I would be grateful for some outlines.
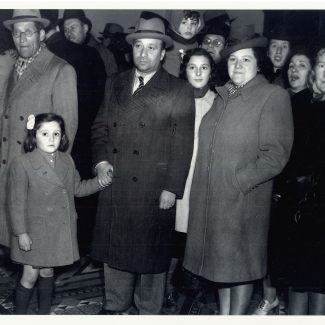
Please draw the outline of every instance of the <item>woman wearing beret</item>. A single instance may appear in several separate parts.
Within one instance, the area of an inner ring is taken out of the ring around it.
[[[221,51],[221,56],[227,59],[230,80],[222,87],[216,88],[218,95],[212,107],[203,118],[199,132],[199,146],[190,197],[190,211],[186,249],[183,267],[195,274],[217,283],[220,301],[220,315],[236,315],[245,314],[250,301],[254,281],[263,278],[266,274],[268,228],[272,190],[272,179],[281,172],[288,161],[293,140],[293,127],[290,97],[281,87],[269,84],[262,74],[267,62],[266,51],[267,39],[255,34],[253,25],[231,29],[227,48]]]

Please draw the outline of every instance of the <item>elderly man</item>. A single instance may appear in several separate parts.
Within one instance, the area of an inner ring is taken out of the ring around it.
[[[228,71],[226,63],[222,59],[220,55],[220,51],[226,47],[226,42],[229,35],[231,22],[237,18],[231,20],[225,10],[208,10],[204,12],[203,17],[205,24],[206,29],[206,33],[203,39],[201,46],[204,49],[211,55],[215,63],[214,71],[212,73],[214,80],[216,86],[223,86],[229,79]]]
[[[106,47],[99,43],[90,33],[92,28],[92,24],[90,20],[86,17],[83,10],[68,9],[63,12],[63,17],[60,21],[60,28],[63,32],[66,38],[70,41],[75,43],[89,46],[95,48],[99,53],[101,57],[104,62],[105,67],[107,76],[109,76],[118,71],[114,56],[110,50]]]
[[[23,9],[13,10],[13,16],[11,20],[4,21],[4,26],[12,31],[13,40],[19,54],[19,58],[10,72],[4,111],[1,117],[0,182],[0,244],[10,247],[11,232],[8,222],[9,217],[5,204],[8,190],[6,185],[11,162],[14,157],[24,153],[23,144],[27,130],[26,125],[28,116],[46,112],[52,112],[60,115],[65,119],[67,133],[70,143],[69,151],[71,151],[78,124],[76,77],[75,71],[71,66],[48,51],[43,42],[45,34],[44,29],[50,22],[46,19],[41,18],[39,10]]]
[[[174,43],[165,33],[164,23],[158,18],[139,18],[134,32],[126,37],[126,41],[133,46],[133,55],[135,68],[121,73],[107,82],[105,97],[93,127],[93,161],[100,183],[105,186],[112,184],[100,194],[94,234],[92,257],[104,263],[105,283],[105,297],[103,313],[111,314],[125,312],[131,305],[134,300],[140,314],[160,314],[163,302],[166,274],[171,258],[172,240],[175,223],[175,199],[182,196],[191,160],[195,117],[194,95],[189,84],[167,73],[161,65],[166,49]]]

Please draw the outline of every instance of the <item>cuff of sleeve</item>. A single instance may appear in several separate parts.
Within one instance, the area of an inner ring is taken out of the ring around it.
[[[107,161],[102,161],[98,163],[98,165],[97,163],[93,169],[93,174],[96,175],[97,175],[97,168],[100,164],[107,163],[109,162]]]

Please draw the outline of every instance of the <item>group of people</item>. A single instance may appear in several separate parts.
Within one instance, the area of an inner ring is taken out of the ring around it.
[[[201,283],[200,296],[203,305],[205,292],[213,286],[218,294],[220,315],[241,315],[246,314],[256,280],[264,279],[264,296],[254,315],[267,315],[277,310],[279,304],[275,287],[289,286],[289,314],[325,314],[325,242],[323,237],[325,180],[322,154],[325,89],[325,49],[320,48],[316,55],[301,46],[294,46],[293,37],[285,28],[274,28],[268,38],[254,32],[254,25],[231,27],[232,21],[224,10],[208,10],[201,16],[199,12],[190,10],[174,10],[170,21],[153,12],[143,10],[132,33],[125,34],[125,41],[132,50],[132,67],[126,70],[117,65],[113,53],[90,34],[92,25],[83,10],[65,10],[62,18],[58,20],[58,10],[13,10],[12,19],[6,20],[2,31],[3,47],[1,55],[9,67],[1,77],[0,122],[0,244],[9,249],[12,262],[22,265],[23,271],[16,290],[16,314],[25,314],[36,282],[39,290],[39,315],[50,312],[55,267],[71,264],[79,259],[79,247],[87,235],[92,237],[90,257],[104,263],[105,290],[102,314],[113,315],[126,314],[134,304],[140,315],[158,315],[164,310],[174,313],[178,308],[178,288],[174,280],[177,266]],[[93,231],[79,233],[77,216],[94,220]],[[123,34],[123,29],[111,24],[116,33]]]

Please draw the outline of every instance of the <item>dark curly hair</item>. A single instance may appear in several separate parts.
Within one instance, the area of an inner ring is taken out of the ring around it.
[[[58,123],[61,129],[61,138],[60,145],[58,149],[59,151],[63,151],[63,152],[67,150],[69,146],[69,142],[68,138],[66,134],[65,125],[65,123],[63,119],[60,115],[58,115],[51,113],[43,113],[35,116],[35,124],[33,129],[31,130],[27,130],[27,135],[24,142],[24,148],[25,152],[31,152],[37,147],[36,138],[36,131],[40,128],[43,123],[50,122],[54,121]]]
[[[211,90],[214,90],[215,86],[214,82],[210,81],[215,79],[213,75],[212,76],[214,69],[215,64],[213,59],[211,55],[204,49],[200,48],[195,48],[186,51],[181,64],[179,77],[182,79],[187,80],[186,71],[187,66],[192,56],[202,56],[206,57],[209,61],[211,69],[211,76],[209,82],[209,86]]]
[[[11,50],[15,49],[15,44],[14,44],[10,30],[9,30],[3,26],[0,26],[0,55],[5,55],[5,52]]]
[[[267,49],[263,47],[253,47],[252,49],[255,57],[257,61],[258,70],[258,74],[262,74],[267,80],[270,80],[270,77],[273,72],[273,65],[270,59],[267,55]]]

